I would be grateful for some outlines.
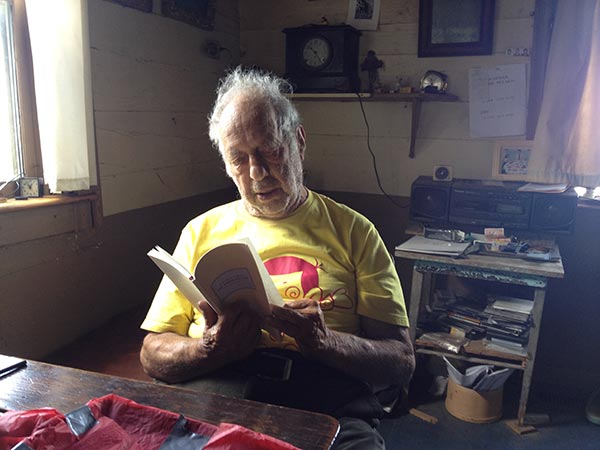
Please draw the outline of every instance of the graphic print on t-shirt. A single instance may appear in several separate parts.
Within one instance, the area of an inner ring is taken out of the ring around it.
[[[316,260],[312,263],[301,258],[293,256],[281,256],[266,261],[265,265],[283,299],[292,300],[306,298],[314,299],[318,301],[323,311],[333,310],[337,308],[344,309],[353,309],[354,301],[348,294],[347,287],[324,286],[320,284],[319,272],[327,274],[327,270]]]

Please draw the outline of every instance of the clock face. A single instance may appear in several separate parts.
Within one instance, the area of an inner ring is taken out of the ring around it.
[[[319,70],[327,66],[331,60],[332,56],[332,47],[328,40],[322,37],[316,36],[317,37],[312,37],[307,40],[302,47],[302,63],[308,68],[312,70]]]
[[[439,72],[433,71],[426,72],[421,81],[421,90],[428,92],[441,92],[445,91],[447,85],[446,82],[445,75]]]
[[[40,191],[39,182],[38,178],[22,178],[19,180],[20,188],[20,197],[40,197]]]

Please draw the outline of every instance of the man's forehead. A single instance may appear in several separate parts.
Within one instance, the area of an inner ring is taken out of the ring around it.
[[[273,133],[277,129],[275,115],[273,108],[267,102],[246,97],[232,99],[224,109],[221,118],[221,127],[224,137],[242,131],[245,133]]]

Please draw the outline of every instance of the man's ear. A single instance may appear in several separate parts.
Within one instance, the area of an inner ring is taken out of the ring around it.
[[[302,160],[304,159],[304,155],[306,147],[306,134],[305,130],[302,125],[299,125],[296,131],[296,136],[298,147],[299,154]]]
[[[227,163],[224,163],[224,167],[226,174],[229,178],[233,178],[228,166]]]
[[[220,155],[224,170],[225,170],[226,174],[229,178],[232,178],[232,175],[230,171],[230,168],[225,159],[224,153],[221,147],[218,148],[219,155]]]

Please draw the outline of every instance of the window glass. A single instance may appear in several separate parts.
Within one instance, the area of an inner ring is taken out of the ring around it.
[[[10,180],[16,175],[22,172],[22,160],[20,150],[20,138],[18,116],[18,103],[14,59],[14,51],[12,35],[12,25],[11,4],[6,0],[0,0],[0,181]]]

